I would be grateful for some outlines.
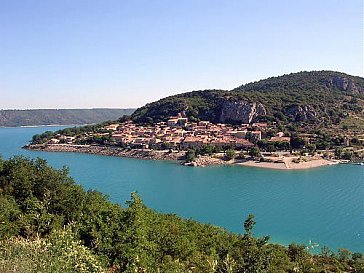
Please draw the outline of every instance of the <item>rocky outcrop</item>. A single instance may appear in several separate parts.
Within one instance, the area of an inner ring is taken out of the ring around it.
[[[326,81],[326,86],[329,88],[333,88],[331,87],[337,88],[343,91],[347,91],[354,94],[364,93],[364,87],[361,87],[357,85],[350,79],[348,79],[344,77],[334,77]]]
[[[315,120],[317,117],[317,113],[313,107],[309,105],[291,105],[287,107],[286,107],[284,111],[286,115],[295,119],[295,121],[308,121]]]
[[[243,101],[225,101],[222,105],[221,109],[221,113],[219,117],[219,122],[223,123],[227,122],[232,123],[236,122],[237,123],[251,123],[255,121],[259,116],[264,116],[268,113],[262,103],[254,103],[256,102],[251,103]]]

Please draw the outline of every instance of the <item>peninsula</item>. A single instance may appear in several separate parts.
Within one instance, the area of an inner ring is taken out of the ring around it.
[[[197,166],[232,164],[281,169],[300,169],[351,161],[362,162],[364,157],[364,79],[337,72],[321,71],[319,72],[302,72],[269,79],[245,85],[231,91],[202,91],[187,93],[166,98],[138,109],[130,116],[124,116],[116,121],[46,133],[34,136],[31,143],[26,148],[36,150],[71,152],[79,152],[150,159],[183,160],[184,165]]]

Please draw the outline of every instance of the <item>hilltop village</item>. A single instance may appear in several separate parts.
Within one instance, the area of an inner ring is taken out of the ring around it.
[[[112,131],[111,136],[114,141],[118,141],[133,148],[156,149],[163,149],[168,148],[181,150],[185,150],[193,148],[200,148],[207,145],[211,145],[222,148],[228,147],[245,149],[254,146],[253,142],[261,140],[262,136],[262,129],[266,128],[267,124],[244,124],[235,128],[226,124],[213,124],[207,121],[193,122],[189,122],[187,118],[180,115],[176,117],[172,117],[166,122],[160,122],[152,126],[144,126],[135,124],[132,122],[127,122],[123,124],[112,124],[104,128],[107,130]],[[289,138],[282,138],[282,141],[289,141]]]
[[[231,148],[238,149],[248,149],[255,146],[258,141],[266,137],[264,133],[268,128],[267,123],[262,123],[242,124],[238,126],[233,126],[226,124],[214,124],[207,121],[189,122],[188,118],[181,114],[177,116],[171,117],[165,122],[159,122],[153,125],[140,125],[129,121],[122,123],[114,123],[104,126],[100,132],[90,134],[86,134],[77,137],[73,136],[58,135],[54,138],[50,139],[51,144],[67,143],[68,144],[84,144],[89,143],[90,138],[94,139],[95,137],[108,143],[136,149],[153,149],[160,150],[167,149],[184,150],[200,148],[209,145],[223,149]],[[275,136],[269,137],[268,141],[273,142],[290,143],[290,137],[284,136],[284,132],[278,132]]]
[[[326,140],[314,134],[303,133],[291,135],[283,132],[282,127],[274,122],[269,124],[261,122],[248,124],[232,125],[219,123],[215,124],[208,121],[191,122],[182,112],[177,115],[173,116],[164,121],[153,124],[137,124],[130,120],[104,123],[100,125],[70,128],[65,129],[58,132],[34,136],[32,144],[26,147],[30,149],[53,151],[78,152],[147,159],[170,160],[183,160],[186,165],[197,166],[228,164],[237,163],[252,166],[283,169],[315,167],[350,161],[354,156],[362,158],[363,150],[360,139],[337,136]],[[357,143],[356,148],[350,147],[352,143]]]

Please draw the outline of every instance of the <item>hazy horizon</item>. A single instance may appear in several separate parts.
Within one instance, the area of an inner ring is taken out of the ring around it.
[[[87,110],[104,109],[137,109],[133,107],[124,107],[126,108],[118,107],[90,107],[88,108],[6,108],[2,109],[1,107],[0,111],[9,110],[15,111],[32,110]]]
[[[211,89],[229,90],[243,84],[270,77],[302,71],[323,70],[332,70],[363,77],[363,1],[320,0],[293,1],[281,0],[270,2],[232,0],[226,3],[205,0],[176,2],[162,0],[150,1],[144,0],[136,2],[111,0],[106,3],[98,0],[86,1],[56,1],[14,0],[0,2],[0,36],[2,40],[0,47],[0,92],[2,96],[1,109],[74,109],[107,108],[135,108],[170,95],[196,90]]]
[[[71,107],[73,108],[68,107],[62,108],[30,108],[0,108],[0,110],[65,110],[63,109],[70,110],[90,109],[136,109],[143,106],[148,103],[152,102],[154,101],[149,101],[151,102],[146,102],[145,104],[133,107],[127,107],[129,106],[123,107]],[[184,92],[198,91],[196,90],[190,90],[188,91],[178,92],[174,94],[186,93]],[[270,77],[277,77],[282,76],[287,74],[283,74],[281,75],[273,75]],[[296,72],[291,72],[293,73],[306,72],[312,72],[310,71],[300,71]],[[346,74],[349,74],[341,71],[334,71]],[[163,98],[163,97],[153,100],[156,101]],[[243,85],[252,82],[247,82],[240,85]],[[351,75],[353,76],[357,76],[362,77],[361,75]],[[257,81],[263,80],[266,79],[266,78],[262,79],[258,79]]]

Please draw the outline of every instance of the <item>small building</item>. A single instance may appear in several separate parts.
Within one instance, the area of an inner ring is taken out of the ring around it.
[[[290,137],[284,137],[274,136],[276,137],[272,137],[267,141],[272,142],[287,142],[289,143],[291,139]]]
[[[116,131],[117,129],[120,125],[121,124],[111,124],[107,126],[104,128],[107,130],[113,131]]]
[[[173,127],[177,126],[178,122],[178,118],[171,118],[167,120],[167,124],[169,127]]]
[[[67,136],[64,137],[64,142],[68,144],[70,144],[74,141],[75,137]]]
[[[203,140],[197,137],[186,137],[183,142],[182,144],[183,148],[198,148],[203,146]]]
[[[240,131],[236,131],[235,137],[240,139],[244,139],[246,137],[247,131],[248,130],[238,130]],[[261,135],[260,136],[261,138]]]
[[[60,140],[55,138],[53,138],[48,142],[51,144],[59,144]]]
[[[258,140],[256,141],[261,140],[262,136],[262,135],[261,131],[251,131],[250,133],[253,139]]]

